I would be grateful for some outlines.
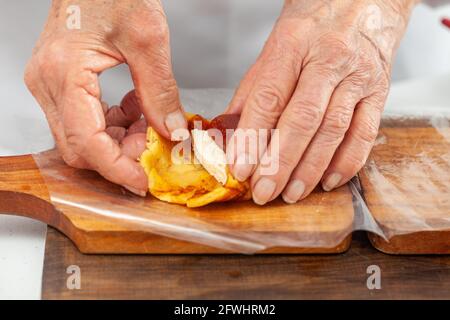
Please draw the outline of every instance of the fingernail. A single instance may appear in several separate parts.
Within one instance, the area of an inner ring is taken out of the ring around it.
[[[337,173],[333,173],[326,178],[322,184],[323,189],[326,191],[330,191],[336,187],[340,182],[342,178],[342,176],[341,175]]]
[[[252,160],[253,158],[247,154],[240,154],[237,159],[234,165],[233,170],[233,176],[239,181],[245,181],[251,175],[253,167],[255,163],[256,162]]]
[[[146,195],[146,191],[139,190],[133,187],[128,186],[124,186],[126,189],[133,193],[142,197],[145,197]]]
[[[305,190],[305,184],[300,180],[295,180],[291,181],[286,188],[282,195],[283,200],[287,203],[292,204],[296,203],[301,197],[303,194]]]
[[[184,129],[187,127],[187,123],[186,119],[181,111],[177,110],[167,115],[165,121],[166,128],[168,129],[169,133],[171,133],[177,129]]]
[[[276,183],[268,178],[262,177],[256,184],[253,190],[253,199],[255,203],[259,205],[263,205],[269,201],[273,194],[276,188]]]

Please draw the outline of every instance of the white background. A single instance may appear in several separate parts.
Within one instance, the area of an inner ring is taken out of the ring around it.
[[[214,87],[235,87],[241,76],[255,58],[269,32],[279,10],[281,1],[276,0],[220,1],[196,0],[185,1],[182,6],[178,0],[165,0],[165,5],[171,29],[174,66],[177,80],[182,87],[191,88]],[[24,87],[22,79],[24,67],[45,20],[50,1],[0,0],[0,156],[28,153],[47,149],[53,144],[45,119],[36,103]],[[439,19],[445,14],[450,17],[450,5],[436,11],[421,5],[415,10],[409,29],[401,47],[394,69],[394,80],[399,81],[393,87],[386,109],[409,111],[413,108],[425,112],[432,107],[450,108],[450,32],[439,25]],[[0,299],[11,299],[16,298],[39,299],[40,292],[46,225],[23,218],[0,214]],[[125,67],[120,67],[106,74],[102,80],[105,101],[116,103],[132,87]],[[205,105],[211,95],[200,91],[183,91],[182,98],[187,106]],[[226,106],[226,102],[233,91],[222,91],[214,93],[217,98],[213,105],[203,111],[208,115],[217,113]]]

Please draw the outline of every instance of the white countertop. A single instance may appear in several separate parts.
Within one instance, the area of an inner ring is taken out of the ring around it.
[[[0,155],[11,155],[28,153],[50,148],[53,144],[45,119],[31,96],[24,87],[22,80],[23,68],[45,19],[49,0],[36,2],[20,0],[2,3],[2,9],[0,13],[0,106]],[[39,299],[40,295],[46,228],[44,224],[24,218],[0,214],[0,299]],[[398,83],[393,86],[386,110],[405,110],[409,111],[412,107],[425,110],[431,107],[450,110],[450,64],[443,68],[427,67],[426,63],[409,72],[404,72],[409,76],[416,76],[414,80]],[[450,32],[444,33],[435,20],[445,12],[450,16],[450,6],[432,14],[423,8],[424,15],[416,14],[412,22],[413,26],[425,17],[431,18],[427,23],[431,31],[435,30],[442,37],[432,42],[431,37],[426,36],[427,42],[424,50],[413,52],[410,63],[426,54],[450,56]],[[104,80],[106,98],[115,101],[130,87],[129,79],[118,70],[110,73],[108,79]],[[444,53],[433,54],[433,49],[438,47],[441,42]],[[407,60],[400,60],[394,69],[402,69]],[[189,97],[192,93],[186,92],[182,95],[187,102],[193,101]],[[409,32],[404,42],[415,41]],[[399,50],[407,51],[407,47]]]

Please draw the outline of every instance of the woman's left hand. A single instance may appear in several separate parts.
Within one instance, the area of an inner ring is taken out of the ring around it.
[[[237,179],[244,180],[251,176],[253,199],[258,204],[264,204],[274,199],[281,193],[286,202],[293,203],[307,196],[322,179],[322,187],[328,191],[345,184],[359,171],[365,162],[376,138],[382,112],[389,89],[391,66],[396,49],[405,30],[410,13],[417,0],[329,0],[287,0],[280,16],[259,58],[245,76],[226,112],[241,114],[239,129],[278,129],[273,132],[270,143],[262,148],[250,148],[244,153],[232,156],[231,170]],[[276,160],[277,171],[267,175],[261,167],[264,160],[266,166],[273,166]],[[274,150],[279,154],[273,158]]]

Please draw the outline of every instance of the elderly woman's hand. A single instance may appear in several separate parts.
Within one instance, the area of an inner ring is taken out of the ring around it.
[[[135,160],[145,148],[146,121],[168,139],[175,129],[187,127],[179,99],[177,86],[172,73],[167,22],[159,0],[136,0],[102,1],[80,0],[76,1],[54,0],[47,23],[26,69],[25,80],[28,87],[44,111],[63,159],[71,166],[96,170],[106,178],[127,188],[136,194],[145,195],[147,188],[147,179],[143,170]],[[136,90],[126,95],[120,106],[108,109],[102,101],[98,78],[101,72],[122,63],[128,64]],[[142,112],[146,120],[140,119]]]
[[[405,30],[411,10],[417,0],[287,0],[280,16],[259,58],[244,77],[228,109],[227,113],[241,113],[240,129],[278,129],[273,132],[270,143],[258,149],[250,148],[244,153],[233,152],[231,171],[241,181],[252,175],[253,198],[256,203],[263,204],[274,199],[281,193],[286,202],[293,203],[307,196],[322,179],[322,187],[328,191],[344,184],[356,174],[365,162],[377,135],[381,115],[389,88],[391,67],[396,48]],[[262,161],[267,166],[279,166],[278,171],[267,174],[262,169]]]

